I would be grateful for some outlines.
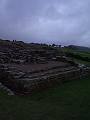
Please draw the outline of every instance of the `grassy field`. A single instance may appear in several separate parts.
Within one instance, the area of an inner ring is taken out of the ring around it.
[[[78,80],[69,82],[63,84],[59,87],[55,88],[52,88],[46,91],[32,95],[33,96],[8,96],[2,91],[0,91],[0,120],[90,120],[90,77],[86,77],[88,78],[83,78],[82,80]]]
[[[90,65],[90,49],[86,51],[82,50],[74,49],[70,48],[66,47],[68,48],[63,48],[63,50],[65,53],[65,55],[70,57],[77,62],[83,64]]]

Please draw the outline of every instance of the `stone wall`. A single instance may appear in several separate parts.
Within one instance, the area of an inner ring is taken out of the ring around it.
[[[57,74],[57,72],[54,74],[47,74],[42,76],[38,76],[34,78],[33,77],[31,78],[26,78],[18,79],[14,78],[12,74],[9,73],[2,69],[4,68],[2,66],[0,69],[0,82],[7,86],[7,87],[13,91],[14,91],[15,94],[30,94],[35,91],[41,91],[41,90],[49,88],[54,86],[59,85],[65,82],[73,80],[78,80],[82,77],[88,75],[90,73],[90,69],[82,69],[82,70],[78,68],[74,70],[71,70],[63,72],[58,72]]]
[[[62,74],[56,74],[55,76],[51,75],[53,76],[45,76],[43,77],[30,80],[28,79],[22,79],[21,81],[17,80],[16,81],[18,88],[17,86],[17,91],[15,92],[22,94],[29,94],[35,91],[39,91],[45,89],[58,85],[59,85],[65,82],[73,80],[79,80],[80,79],[82,75],[86,75],[85,71],[82,71],[79,69],[71,71],[60,73]]]

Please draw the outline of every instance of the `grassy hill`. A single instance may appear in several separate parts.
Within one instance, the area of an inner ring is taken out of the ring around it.
[[[90,48],[86,47],[78,46],[70,45],[63,48],[64,53],[65,51],[66,56],[73,58],[74,60],[78,60],[88,64],[89,62],[90,64]]]
[[[74,45],[70,45],[65,48],[70,48],[68,49],[79,51],[90,52],[90,48],[89,47],[79,46]]]

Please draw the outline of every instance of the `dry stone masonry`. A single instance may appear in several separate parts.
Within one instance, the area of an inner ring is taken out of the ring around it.
[[[49,47],[46,45],[32,44],[28,44],[21,42],[23,41],[18,41],[18,42],[14,40],[15,41],[0,41],[0,86],[10,94],[12,95],[15,94],[30,94],[35,91],[39,91],[47,88],[52,87],[56,85],[62,84],[62,83],[67,81],[79,79],[82,75],[85,75],[90,73],[90,70],[86,69],[85,70],[78,67],[78,64],[77,64],[70,59],[66,57],[65,56],[60,48],[59,47],[59,51],[57,48]]]

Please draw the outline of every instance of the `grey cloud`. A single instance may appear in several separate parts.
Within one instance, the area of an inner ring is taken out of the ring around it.
[[[8,39],[12,39],[23,40],[27,42],[34,42],[53,43],[66,45],[69,44],[73,44],[89,46],[90,48],[90,17],[89,13],[90,9],[89,7],[90,3],[90,0],[44,0],[0,0],[0,37]]]

